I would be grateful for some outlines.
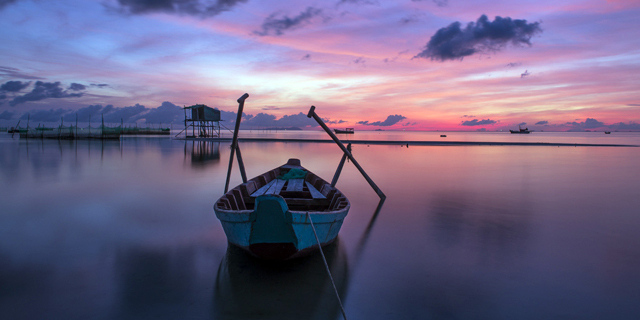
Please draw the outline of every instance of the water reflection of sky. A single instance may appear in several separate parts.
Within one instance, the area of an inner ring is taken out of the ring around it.
[[[447,319],[538,319],[542,318],[635,319],[640,315],[639,294],[640,245],[637,189],[640,185],[640,171],[636,170],[639,148],[499,147],[415,147],[354,145],[354,155],[388,197],[374,223],[369,225],[378,203],[376,195],[352,165],[347,164],[337,185],[351,200],[352,208],[344,224],[334,254],[346,311],[350,319],[426,318]],[[260,292],[273,292],[285,302],[322,299],[323,312],[309,307],[296,310],[317,318],[341,317],[325,290],[324,266],[307,262],[285,266],[300,283],[290,281],[281,269],[272,270],[227,249],[226,239],[211,207],[223,190],[229,154],[228,144],[187,142],[155,137],[127,137],[119,142],[13,140],[3,136],[0,141],[0,312],[10,318],[47,319],[233,318],[234,312],[250,318],[299,318],[299,313],[285,311],[291,304],[268,304],[272,307],[248,300],[242,310],[234,298],[238,292],[255,300],[266,299]],[[241,145],[248,176],[255,176],[285,162],[290,157],[301,158],[303,166],[330,180],[341,157],[338,147],[328,144],[274,143],[245,143]],[[235,164],[232,186],[241,181]]]

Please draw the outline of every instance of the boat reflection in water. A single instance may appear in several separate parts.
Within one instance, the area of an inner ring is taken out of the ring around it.
[[[214,319],[337,319],[340,315],[340,306],[320,253],[316,252],[308,256],[284,261],[267,261],[253,257],[243,250],[233,245],[229,245],[226,254],[219,266],[214,294]],[[334,243],[323,247],[324,252],[336,286],[341,298],[344,300],[348,285],[349,269],[345,251],[338,238]]]

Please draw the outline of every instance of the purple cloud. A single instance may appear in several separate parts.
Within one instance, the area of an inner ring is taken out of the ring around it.
[[[11,92],[18,92],[27,87],[31,82],[12,81],[8,81],[0,86],[0,91]]]
[[[120,13],[130,15],[138,15],[156,13],[161,13],[196,16],[202,18],[215,16],[225,11],[229,11],[238,4],[247,2],[247,0],[219,0],[213,1],[191,0],[162,0],[158,1],[154,0],[117,0],[116,6],[106,5],[108,9],[113,9]]]
[[[474,119],[473,120],[467,121],[462,122],[461,125],[466,126],[472,126],[485,125],[489,125],[497,123],[497,121],[489,119],[482,120]]]
[[[285,16],[280,18],[276,18],[277,14],[275,13],[266,18],[261,26],[262,30],[260,31],[254,31],[253,33],[260,36],[266,36],[270,34],[277,35],[277,36],[282,35],[284,31],[295,29],[300,27],[309,23],[312,18],[321,14],[322,10],[317,8],[307,7],[307,9],[296,16],[292,18]]]
[[[444,28],[439,29],[431,38],[425,47],[422,52],[418,53],[414,58],[428,58],[432,60],[446,61],[447,60],[461,60],[465,57],[478,53],[499,51],[509,43],[516,45],[531,45],[530,38],[543,30],[539,27],[539,22],[529,23],[525,20],[516,19],[514,20],[508,17],[503,18],[497,15],[494,21],[489,21],[486,15],[482,15],[475,23],[471,22],[463,29],[460,22],[455,22]]]
[[[383,121],[376,121],[371,123],[368,121],[360,121],[356,123],[358,124],[370,126],[391,126],[407,118],[401,115],[396,114],[394,115],[390,115]]]
[[[37,101],[46,99],[51,98],[60,98],[81,97],[84,93],[70,93],[67,91],[62,89],[60,82],[47,82],[37,81],[32,91],[28,93],[14,98],[8,103],[12,106],[31,101]]]

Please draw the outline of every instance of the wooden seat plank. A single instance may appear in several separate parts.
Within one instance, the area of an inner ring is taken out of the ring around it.
[[[253,193],[252,192],[251,197],[257,197],[265,194],[270,188],[274,183],[275,185],[276,180],[273,180],[271,181],[260,188]]]
[[[275,179],[276,182],[264,193],[267,194],[275,194],[275,195],[279,194],[283,187],[286,182],[286,180]]]
[[[304,179],[290,179],[286,189],[286,191],[291,192],[299,191],[303,191],[304,181]]]
[[[305,181],[306,184],[313,199],[326,199],[326,197],[320,192],[310,183],[307,181]]]

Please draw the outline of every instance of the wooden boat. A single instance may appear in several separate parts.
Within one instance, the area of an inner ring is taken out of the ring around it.
[[[527,129],[529,128],[522,129],[519,125],[519,129],[518,131],[514,130],[509,130],[511,134],[528,134],[531,132]]]
[[[318,249],[318,241],[322,246],[332,243],[336,238],[350,207],[348,199],[337,189],[300,165],[300,159],[290,159],[286,164],[269,171],[231,189],[215,203],[214,210],[217,217],[221,222],[229,243],[239,247],[260,258],[275,260],[284,260],[308,254]]]
[[[338,129],[334,129],[334,132],[337,134],[354,134],[354,128],[347,128],[344,130]]]

